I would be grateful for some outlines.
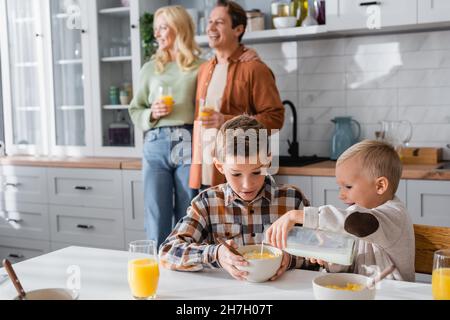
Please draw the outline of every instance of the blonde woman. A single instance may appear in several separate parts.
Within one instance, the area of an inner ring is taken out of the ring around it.
[[[189,15],[182,6],[167,6],[157,10],[154,16],[154,27],[155,37],[159,46],[157,52],[151,60],[142,67],[138,91],[131,104],[129,112],[134,124],[146,133],[144,145],[143,160],[144,199],[145,211],[145,227],[148,239],[156,240],[160,244],[164,241],[173,228],[173,222],[177,223],[185,214],[190,203],[197,191],[189,188],[189,175],[191,159],[191,137],[195,111],[195,100],[198,68],[204,61],[199,57],[200,49],[194,39],[194,25]],[[249,50],[240,58],[246,61],[258,58],[256,52]],[[171,99],[167,98],[168,94],[160,89],[171,87]]]

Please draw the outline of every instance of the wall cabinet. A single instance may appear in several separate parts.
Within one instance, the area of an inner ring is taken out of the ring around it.
[[[0,0],[0,33],[3,93],[5,116],[5,136],[8,154],[27,154],[89,156],[140,156],[142,147],[142,133],[134,129],[128,114],[129,101],[118,101],[119,89],[125,89],[132,96],[133,87],[137,88],[142,61],[139,18],[145,12],[152,12],[169,1],[129,0],[129,6],[123,6],[121,0],[73,0],[69,1],[53,0]]]
[[[418,0],[418,23],[430,23],[445,22],[450,21],[450,2],[447,0]]]
[[[373,29],[375,24],[379,21],[379,27],[386,27],[408,25],[412,25],[417,24],[418,18],[417,0],[393,0],[375,1],[353,0],[326,0],[326,20],[327,26],[329,31],[338,30],[365,29]]]

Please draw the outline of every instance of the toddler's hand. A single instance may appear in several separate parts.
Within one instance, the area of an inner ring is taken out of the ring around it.
[[[234,254],[227,248],[223,245],[219,245],[218,258],[219,262],[223,269],[224,269],[234,278],[238,280],[245,280],[248,274],[247,272],[238,270],[235,266],[247,266],[248,262],[242,257]],[[227,241],[227,243],[235,248],[239,247],[231,240]]]

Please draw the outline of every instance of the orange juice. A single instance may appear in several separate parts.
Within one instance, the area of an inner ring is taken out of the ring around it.
[[[170,112],[172,112],[174,103],[174,100],[172,96],[163,96],[160,98],[168,108]]]
[[[439,300],[450,300],[450,268],[440,268],[433,270],[432,276],[432,291],[434,299]]]
[[[134,297],[139,299],[143,299],[155,296],[158,284],[159,276],[159,269],[157,261],[153,259],[138,259],[129,261],[128,268],[128,280],[132,293]]]
[[[214,111],[214,110],[215,109],[206,107],[202,109],[201,110],[199,114],[200,117],[207,117],[211,116]]]

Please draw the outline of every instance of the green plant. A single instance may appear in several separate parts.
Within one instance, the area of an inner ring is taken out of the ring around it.
[[[153,22],[154,16],[150,13],[144,13],[140,19],[140,25],[142,46],[144,53],[144,60],[149,61],[157,49],[157,44],[155,40],[153,26]]]

